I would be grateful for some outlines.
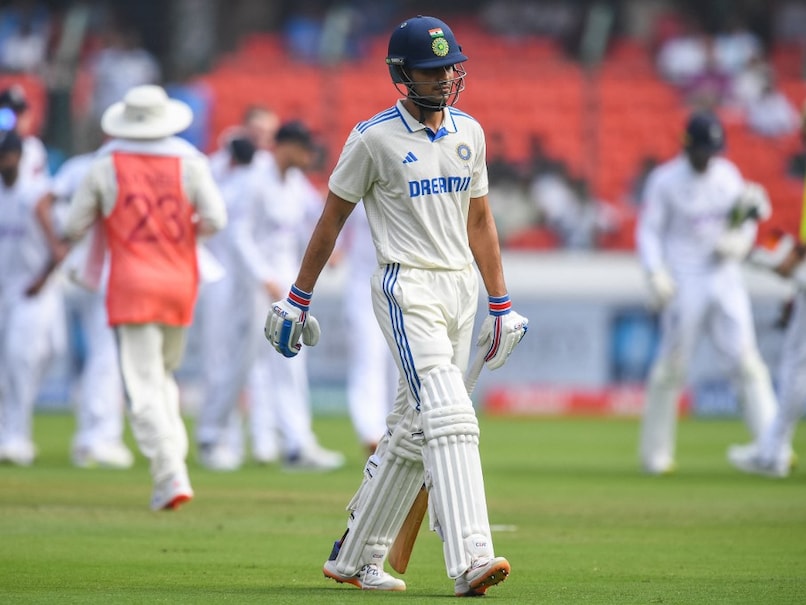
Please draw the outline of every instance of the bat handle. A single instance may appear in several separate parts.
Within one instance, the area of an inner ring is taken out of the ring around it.
[[[472,363],[469,367],[466,374],[464,382],[468,395],[472,394],[484,365],[487,351],[489,347],[489,339],[477,346],[477,350]]]

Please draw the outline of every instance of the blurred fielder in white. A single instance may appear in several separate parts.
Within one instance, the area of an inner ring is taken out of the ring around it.
[[[648,179],[636,235],[638,252],[647,274],[655,306],[661,310],[661,338],[658,355],[650,371],[640,437],[640,459],[644,470],[652,475],[674,471],[678,400],[685,382],[689,361],[700,338],[707,334],[721,353],[731,362],[738,385],[743,416],[752,436],[756,438],[775,412],[776,403],[767,368],[758,353],[749,297],[741,276],[741,264],[755,241],[758,221],[769,216],[770,206],[764,190],[758,185],[745,182],[735,165],[717,154],[724,146],[724,131],[718,119],[710,113],[694,113],[689,117],[684,136],[683,153],[654,169]]]
[[[281,355],[294,358],[304,345],[314,346],[319,340],[319,324],[308,312],[316,282],[331,254],[344,223],[360,201],[364,203],[379,264],[371,280],[374,313],[399,368],[400,386],[385,436],[366,464],[363,481],[349,505],[348,530],[335,544],[323,570],[327,577],[365,589],[405,591],[406,583],[383,570],[387,554],[424,482],[429,492],[431,528],[443,539],[446,570],[458,596],[476,596],[505,579],[511,567],[505,558],[495,556],[488,519],[479,448],[479,426],[462,377],[470,354],[479,288],[476,263],[488,294],[490,314],[483,323],[481,341],[490,343],[485,357],[491,370],[502,366],[526,331],[526,319],[512,310],[502,270],[497,232],[489,204],[485,135],[475,119],[451,107],[464,87],[464,55],[448,25],[433,17],[419,16],[403,22],[391,35],[387,60],[393,83],[406,98],[352,129],[330,180],[327,201],[287,298],[275,299],[266,321],[266,336]]]
[[[74,465],[81,468],[101,467],[112,468],[130,468],[134,461],[133,455],[123,442],[123,389],[118,360],[118,353],[114,333],[108,323],[103,284],[86,283],[78,273],[98,234],[94,233],[97,225],[72,252],[71,259],[64,262],[68,275],[64,285],[67,310],[76,314],[81,332],[86,342],[86,353],[80,377],[80,391],[75,405],[76,431],[73,440],[71,457]],[[54,221],[54,214],[63,214],[71,197],[86,174],[95,157],[92,152],[75,156],[67,160],[56,173],[47,192],[37,203],[37,215],[47,236],[51,254],[58,263],[67,255],[68,247],[63,241],[58,219]]]
[[[322,205],[321,196],[304,173],[313,160],[314,142],[311,133],[303,123],[294,121],[283,124],[276,133],[273,165],[261,180],[263,191],[258,202],[247,207],[232,224],[234,242],[240,259],[256,286],[260,317],[254,325],[260,326],[265,308],[284,293],[293,281],[303,248]],[[279,358],[266,347],[259,347],[249,384],[249,421],[253,451],[258,461],[269,462],[277,456],[277,433],[281,437],[279,445],[284,466],[288,470],[328,471],[341,467],[344,463],[343,455],[320,446],[313,431],[306,355],[290,360]]]
[[[776,415],[754,443],[729,448],[728,459],[738,469],[747,472],[782,478],[789,475],[794,459],[792,444],[796,427],[806,408],[806,189],[804,195],[800,228],[797,235],[786,234],[775,242],[771,252],[760,246],[751,255],[750,260],[775,272],[781,276],[792,280],[796,288],[782,349],[779,370],[779,405]],[[803,107],[801,131],[802,140],[806,143],[806,105]]]
[[[193,327],[200,333],[204,391],[197,418],[196,433],[199,462],[208,469],[220,471],[235,471],[243,463],[244,445],[243,432],[244,418],[239,403],[252,367],[260,340],[259,325],[255,323],[254,282],[243,267],[236,247],[234,226],[242,220],[244,214],[251,214],[250,206],[259,203],[262,190],[256,158],[260,154],[251,140],[242,134],[233,137],[210,157],[211,171],[226,204],[229,222],[227,227],[207,240],[205,246],[225,271],[217,281],[202,284]],[[269,155],[266,161],[274,163]]]
[[[23,141],[15,130],[0,130],[0,461],[25,466],[32,464],[36,455],[32,432],[33,409],[48,363],[66,351],[66,339],[62,293],[58,281],[50,278],[55,262],[51,257],[45,234],[36,217],[35,208],[48,186],[48,180],[22,169]]]

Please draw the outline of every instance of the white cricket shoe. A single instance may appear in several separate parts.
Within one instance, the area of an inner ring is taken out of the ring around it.
[[[36,449],[32,442],[24,440],[13,440],[0,445],[0,463],[7,462],[17,466],[27,467],[32,465],[36,456]]]
[[[775,458],[763,456],[755,443],[743,445],[733,445],[728,449],[727,458],[731,465],[743,472],[777,478],[787,478],[793,465],[794,455],[791,451]]]
[[[241,457],[229,447],[218,445],[212,446],[203,446],[199,452],[199,463],[205,468],[209,470],[223,472],[229,472],[237,470],[241,467],[242,461]]]
[[[677,468],[675,461],[671,459],[665,458],[663,459],[644,460],[642,466],[644,473],[651,475],[661,476],[674,474],[676,472]]]
[[[345,465],[345,456],[339,452],[328,450],[324,448],[317,443],[315,443],[288,457],[284,461],[283,469],[289,471],[304,471],[323,472],[335,470]]]
[[[180,473],[169,477],[155,484],[150,505],[152,510],[174,510],[183,504],[191,500],[195,496],[186,473]]]
[[[123,443],[115,442],[97,444],[92,447],[82,447],[73,449],[71,458],[74,466],[87,469],[92,468],[127,469],[131,468],[134,463],[134,457],[132,453]]]
[[[504,581],[510,573],[510,563],[503,557],[488,558],[484,557],[473,562],[467,572],[455,580],[455,595],[459,597],[466,597],[483,596],[488,588]]]
[[[363,566],[355,575],[347,577],[340,574],[336,568],[336,564],[334,560],[327,560],[323,567],[323,572],[325,576],[334,580],[339,583],[348,583],[360,589],[365,590],[406,591],[406,585],[404,581],[393,576],[374,564],[368,564]]]

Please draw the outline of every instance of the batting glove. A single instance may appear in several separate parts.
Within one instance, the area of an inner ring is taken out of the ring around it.
[[[314,346],[318,343],[320,335],[320,329],[318,321],[308,313],[312,293],[308,293],[292,285],[291,289],[286,299],[273,303],[267,317],[264,329],[264,334],[266,338],[279,353],[288,358],[296,356],[304,343],[307,346]]]
[[[485,357],[486,365],[490,370],[494,370],[504,365],[512,351],[525,335],[528,329],[528,319],[511,310],[511,302],[508,294],[500,297],[488,297],[489,313],[482,324],[478,339],[477,346],[483,346],[489,342],[489,348]]]

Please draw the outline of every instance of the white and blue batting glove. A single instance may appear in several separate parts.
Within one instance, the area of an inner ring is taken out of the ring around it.
[[[484,320],[478,337],[477,346],[482,346],[489,342],[489,348],[485,356],[485,363],[490,370],[494,370],[504,365],[512,351],[525,335],[528,329],[528,319],[511,310],[511,302],[508,294],[500,297],[488,296],[489,314]]]
[[[304,343],[307,346],[314,346],[319,342],[320,330],[318,321],[312,316],[308,312],[312,294],[304,291],[293,285],[286,299],[273,303],[266,320],[264,330],[265,337],[279,353],[288,358],[296,356]]]

